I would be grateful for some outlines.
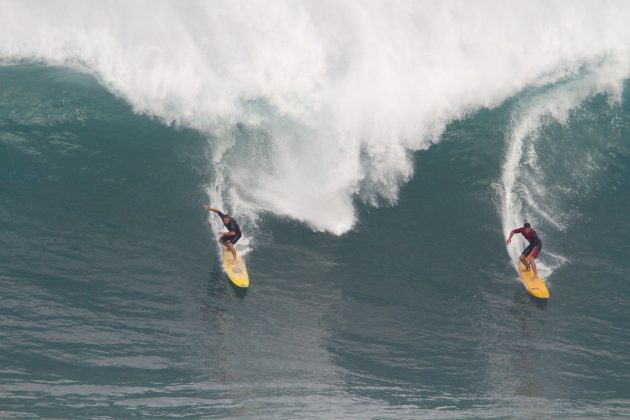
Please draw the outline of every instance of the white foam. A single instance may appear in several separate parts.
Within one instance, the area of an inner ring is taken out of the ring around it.
[[[507,136],[508,147],[506,152],[499,189],[501,197],[499,209],[502,220],[503,232],[506,238],[512,229],[522,226],[524,221],[528,221],[535,227],[542,224],[558,231],[564,231],[571,220],[571,212],[562,206],[562,197],[556,198],[553,191],[547,191],[554,186],[545,177],[544,169],[540,166],[536,147],[541,135],[541,129],[551,122],[566,125],[572,111],[596,94],[608,95],[610,102],[620,101],[623,88],[623,82],[630,71],[630,58],[626,57],[620,60],[612,57],[582,69],[581,75],[559,82],[554,86],[523,98],[513,111],[513,120]],[[545,245],[545,250],[539,270],[544,277],[550,275],[552,271],[568,261],[566,257]],[[516,268],[520,253],[526,244],[522,236],[517,235],[507,250]],[[589,168],[580,165],[579,177],[583,178],[588,176]]]
[[[353,200],[357,197],[371,204],[396,202],[400,186],[413,175],[411,152],[428,148],[438,138],[447,123],[479,108],[495,106],[528,86],[552,83],[604,59],[630,56],[630,3],[622,1],[531,1],[519,3],[500,1],[449,1],[431,2],[379,1],[182,1],[56,1],[2,0],[0,18],[0,60],[34,59],[88,71],[113,92],[129,101],[134,110],[207,132],[212,142],[214,166],[222,171],[224,184],[213,186],[213,201],[221,201],[231,211],[253,219],[263,210],[305,222],[314,229],[340,234],[351,228],[356,220]],[[245,123],[249,135],[235,135],[236,123]]]

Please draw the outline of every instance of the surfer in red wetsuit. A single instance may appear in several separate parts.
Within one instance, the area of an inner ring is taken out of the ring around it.
[[[527,271],[531,268],[533,268],[534,277],[537,277],[537,268],[534,260],[538,255],[542,247],[542,243],[536,232],[529,223],[524,223],[523,227],[512,230],[505,244],[509,245],[514,234],[520,233],[528,240],[529,244],[522,253],[519,259],[525,266]]]
[[[237,258],[236,253],[234,246],[241,237],[241,233],[240,228],[238,224],[235,219],[228,215],[223,213],[217,209],[209,207],[206,203],[202,206],[205,210],[217,213],[222,220],[224,225],[228,230],[228,232],[221,232],[219,242],[230,251],[233,257],[232,263],[235,263]]]

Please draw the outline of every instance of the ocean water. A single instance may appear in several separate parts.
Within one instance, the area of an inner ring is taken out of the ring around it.
[[[0,289],[0,416],[7,418],[129,418],[133,417],[391,419],[630,417],[630,245],[630,6],[624,2],[206,2],[49,2],[0,0]],[[237,247],[247,261],[252,285],[246,291],[233,287],[222,270],[218,243],[219,220],[201,210],[205,202],[225,210],[239,221],[245,234]],[[506,248],[506,234],[528,220],[544,241],[538,267],[552,294],[547,302],[530,297],[518,280],[515,263],[525,243],[519,238]]]

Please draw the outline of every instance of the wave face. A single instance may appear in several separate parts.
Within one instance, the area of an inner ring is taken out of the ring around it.
[[[118,418],[141,417],[388,419],[630,417],[629,304],[630,86],[628,80],[628,4],[621,2],[529,2],[517,6],[503,2],[98,2],[0,2],[0,270],[0,417]],[[222,270],[216,242],[217,217],[208,219],[200,205],[209,200],[235,214],[245,233],[237,248],[246,252],[252,283],[246,294],[231,287]],[[513,265],[524,245],[518,237],[505,251],[504,236],[525,221],[531,222],[544,241],[539,266],[552,294],[547,304],[528,298]]]
[[[97,5],[68,1],[4,1],[0,22],[5,34],[0,41],[0,56],[6,61],[34,60],[76,68],[94,75],[107,89],[129,102],[135,111],[207,133],[212,145],[211,157],[217,176],[207,191],[212,201],[254,221],[264,211],[299,220],[318,230],[342,234],[356,223],[355,199],[374,205],[397,202],[399,188],[414,174],[412,152],[425,149],[438,140],[446,124],[479,109],[496,106],[527,87],[553,84],[588,69],[600,69],[601,80],[593,81],[592,89],[620,90],[620,80],[628,74],[630,50],[629,5],[625,2],[593,2],[542,1],[519,4],[500,2],[311,2],[222,1],[212,2],[101,2]]]

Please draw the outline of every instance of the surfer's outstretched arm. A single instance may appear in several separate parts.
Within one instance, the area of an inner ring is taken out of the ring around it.
[[[205,204],[204,203],[203,207],[205,210],[217,213],[221,213],[220,212],[218,209],[210,207],[209,205]]]

